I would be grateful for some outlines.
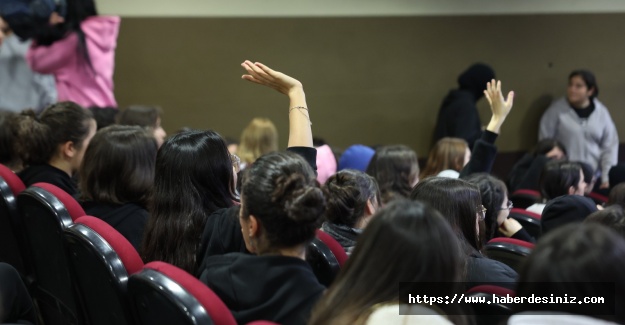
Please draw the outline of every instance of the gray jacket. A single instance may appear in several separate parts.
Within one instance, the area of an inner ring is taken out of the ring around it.
[[[607,108],[597,99],[593,99],[595,108],[588,118],[580,118],[564,97],[553,103],[543,115],[540,122],[539,139],[553,138],[559,141],[565,146],[569,160],[588,163],[593,169],[601,171],[601,182],[608,182],[608,173],[611,167],[617,164],[618,157],[619,139],[614,123]]]

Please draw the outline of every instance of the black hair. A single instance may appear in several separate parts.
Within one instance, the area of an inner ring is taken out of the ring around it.
[[[595,98],[598,97],[599,93],[599,89],[594,75],[591,71],[582,69],[578,69],[580,70],[575,70],[570,73],[568,78],[569,82],[573,77],[578,76],[583,80],[586,86],[589,90],[594,89],[593,93],[591,97],[591,98]]]
[[[91,141],[85,153],[80,170],[79,185],[82,199],[111,204],[135,203],[147,207],[149,195],[153,186],[156,154],[158,149],[155,138],[141,127],[113,125],[99,130]]]
[[[380,209],[359,238],[354,251],[332,285],[313,310],[310,325],[364,324],[375,305],[387,303],[395,304],[400,301],[398,286],[399,282],[408,282],[417,287],[421,284],[435,282],[438,296],[451,295],[458,290],[456,286],[462,278],[463,258],[459,243],[452,229],[439,212],[428,204],[399,199]],[[451,306],[439,305],[442,310]]]
[[[14,148],[15,139],[12,130],[13,128],[11,124],[14,123],[17,115],[16,113],[4,111],[0,111],[0,163],[10,168],[13,168],[20,164],[19,159],[16,154]]]
[[[478,220],[478,209],[482,203],[479,190],[476,186],[464,180],[442,177],[429,177],[418,183],[411,193],[411,199],[418,200],[429,204],[438,210],[447,219],[456,235],[464,246],[466,255],[481,250],[483,243],[481,236],[484,232],[484,223]],[[476,225],[479,227],[480,231],[476,231]]]
[[[57,152],[61,144],[71,141],[77,149],[81,148],[83,140],[88,136],[90,129],[90,121],[94,119],[91,112],[72,102],[61,102],[52,105],[45,109],[39,117],[31,110],[24,111],[16,118],[16,122],[12,125],[14,128],[13,133],[16,140],[16,152],[25,165],[47,164]]]
[[[589,223],[563,225],[542,237],[521,269],[516,297],[549,297],[555,294],[562,297],[603,297],[607,300],[605,304],[550,304],[546,303],[534,304],[528,303],[514,305],[514,313],[526,311],[540,311],[563,312],[578,315],[585,315],[619,323],[625,323],[625,310],[619,307],[625,305],[625,273],[625,240],[609,229],[602,225]],[[616,301],[609,301],[610,297],[615,297]]]
[[[103,129],[108,126],[116,124],[116,117],[119,111],[116,107],[104,107],[92,106],[88,108],[91,112],[97,124],[97,130]]]
[[[345,169],[330,177],[322,187],[327,202],[326,205],[325,219],[334,224],[345,225],[352,228],[357,224],[364,215],[367,201],[371,201],[372,204],[380,203],[380,192],[376,180],[372,177],[360,171],[356,170]]]
[[[216,210],[233,206],[235,199],[233,168],[225,142],[217,132],[209,131],[191,131],[174,135],[163,144],[157,153],[153,194],[149,208],[151,216],[147,223],[141,250],[144,261],[161,260],[177,266],[193,274],[197,268],[196,253],[199,240],[209,215]]]
[[[265,250],[272,250],[292,247],[306,243],[313,239],[325,209],[325,200],[322,192],[317,183],[315,174],[311,167],[303,158],[296,154],[287,152],[273,152],[265,155],[256,160],[252,166],[244,170],[242,182],[242,218],[248,218],[251,214],[261,223],[266,244]]]
[[[505,183],[499,179],[486,173],[474,173],[463,179],[478,187],[480,193],[482,205],[486,208],[484,224],[485,222],[485,235],[483,236],[483,243],[487,242],[491,239],[495,237],[495,233],[498,229],[497,218],[499,212],[508,192]]]
[[[375,178],[379,185],[382,196],[382,202],[385,203],[397,198],[408,198],[412,189],[412,183],[418,181],[419,173],[419,167],[416,152],[405,145],[393,145],[379,148],[373,156],[367,168],[367,173]]]
[[[140,105],[132,105],[120,111],[117,117],[117,123],[121,125],[135,125],[143,127],[153,128],[157,127],[158,120],[162,114],[162,109],[156,106]]]
[[[541,155],[545,155],[555,148],[559,148],[566,156],[566,149],[562,143],[555,139],[549,138],[538,141],[532,152],[533,156]]]
[[[569,195],[569,187],[577,188],[581,177],[580,173],[581,171],[580,163],[564,161],[550,161],[544,167],[539,181],[541,189],[541,193],[544,199],[550,200],[563,195]]]

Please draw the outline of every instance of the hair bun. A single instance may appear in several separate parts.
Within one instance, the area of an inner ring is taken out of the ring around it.
[[[288,218],[297,223],[317,223],[325,211],[325,200],[322,190],[313,182],[308,181],[303,174],[296,173],[288,176],[281,176],[276,181],[276,188],[272,195],[272,202],[282,204]]]

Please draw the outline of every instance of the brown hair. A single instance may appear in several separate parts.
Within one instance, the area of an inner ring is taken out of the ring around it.
[[[102,203],[123,204],[133,202],[146,207],[150,191],[153,185],[155,164],[157,149],[156,139],[140,126],[126,126],[114,125],[102,129],[96,133],[85,153],[80,170],[80,189],[83,200],[91,200]]]
[[[156,128],[157,126],[158,118],[160,118],[162,114],[162,109],[156,106],[136,105],[132,105],[123,110],[118,113],[117,119],[117,123],[121,125],[139,126],[143,127]]]
[[[446,137],[441,139],[435,144],[434,148],[430,151],[426,165],[421,174],[419,179],[424,179],[430,176],[435,176],[439,173],[444,170],[452,169],[459,172],[463,167],[465,154],[469,144],[464,140],[459,138]]]
[[[242,162],[250,164],[263,155],[278,150],[278,133],[274,124],[268,118],[254,118],[250,123],[243,131],[240,138],[240,144],[237,152]]]
[[[94,119],[91,112],[72,102],[61,102],[52,105],[45,109],[38,118],[33,110],[23,111],[16,119],[16,123],[13,124],[16,143],[15,149],[17,154],[25,165],[47,164],[58,151],[58,146],[69,141],[73,142],[76,148],[80,149],[83,141],[89,133],[89,121]]]

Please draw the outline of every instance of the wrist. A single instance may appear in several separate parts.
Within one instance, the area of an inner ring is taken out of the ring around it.
[[[488,124],[486,129],[491,132],[499,134],[500,130],[501,127],[503,123],[503,119],[501,119],[493,117]]]
[[[287,95],[290,97],[304,96],[305,95],[304,90],[302,86],[293,86],[288,90]]]

